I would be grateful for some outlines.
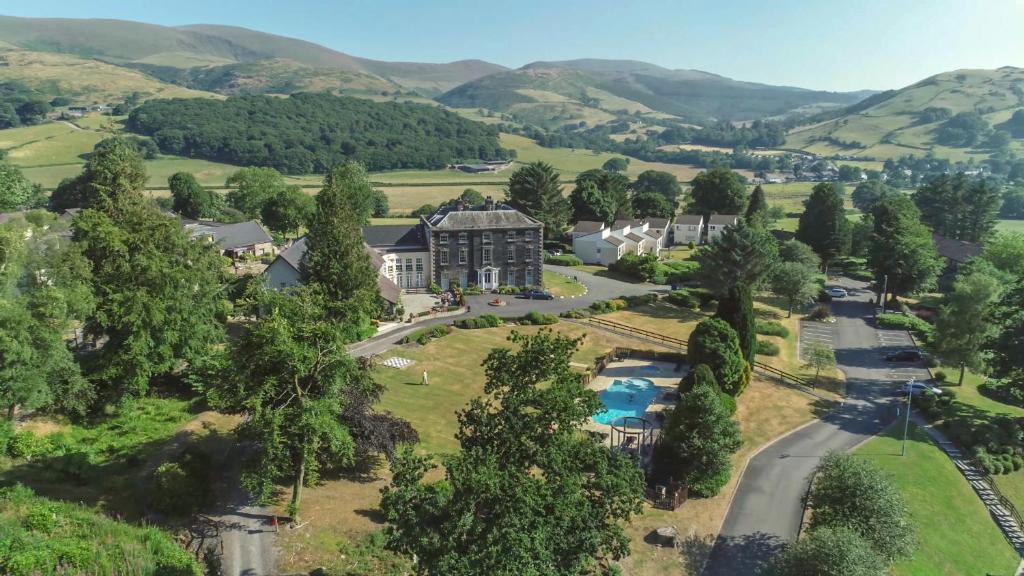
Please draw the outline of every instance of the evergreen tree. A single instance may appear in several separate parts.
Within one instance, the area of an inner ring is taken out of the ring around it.
[[[351,331],[349,338],[355,341],[373,332],[369,322],[377,311],[379,292],[377,284],[378,273],[372,266],[371,259],[363,240],[360,226],[364,220],[353,206],[353,198],[360,198],[367,190],[372,191],[361,168],[351,166],[345,169],[335,169],[325,181],[325,186],[316,198],[316,210],[311,218],[306,238],[307,250],[299,269],[304,283],[317,285],[327,299],[330,312],[345,322]]]
[[[415,557],[421,573],[466,576],[481,574],[612,574],[608,564],[629,554],[629,542],[622,525],[643,508],[643,472],[632,459],[588,438],[581,429],[602,405],[596,393],[585,388],[569,362],[580,341],[545,330],[533,335],[511,334],[512,348],[493,349],[484,361],[486,398],[477,398],[458,414],[460,451],[444,459],[445,479],[427,482],[423,479],[433,467],[428,458],[416,455],[411,448],[401,452],[392,465],[393,481],[383,492],[381,508],[387,519],[388,547]]]
[[[998,299],[1000,292],[999,278],[979,270],[958,276],[945,304],[941,306],[936,320],[934,341],[937,353],[947,362],[961,367],[957,385],[962,385],[966,369],[979,370],[983,365],[983,346],[994,334],[995,328],[988,316],[994,302]]]
[[[720,297],[715,317],[723,320],[735,330],[743,356],[749,364],[753,364],[755,357],[757,345],[757,338],[752,296],[750,288],[742,285],[736,285],[724,295]]]
[[[750,226],[741,220],[734,226],[726,227],[721,236],[698,252],[695,259],[699,262],[704,286],[719,296],[727,295],[735,286],[742,286],[752,290],[757,288],[773,269],[778,257],[777,241],[762,228]]]
[[[744,216],[747,222],[753,224],[764,224],[769,209],[764,191],[761,185],[757,185],[751,193],[748,205]]]
[[[935,233],[948,238],[976,242],[982,241],[993,231],[1002,201],[1002,196],[999,190],[986,179],[971,179],[961,172],[953,175],[941,174],[918,189],[913,196],[914,202],[920,211],[922,221],[929,225]]]
[[[823,266],[827,269],[831,261],[849,251],[850,245],[850,226],[845,214],[842,195],[833,183],[818,183],[813,189],[811,195],[805,202],[805,210],[801,216],[795,238],[812,247],[822,260]]]
[[[815,271],[819,269],[821,260],[814,250],[806,244],[795,239],[791,239],[780,243],[778,251],[779,253],[779,260],[784,263],[794,263],[805,267]]]
[[[699,380],[690,391],[680,396],[675,407],[668,416],[662,429],[656,451],[660,472],[689,486],[691,492],[706,497],[715,496],[729,481],[731,474],[731,457],[742,445],[739,427],[722,403],[714,384]]]
[[[716,167],[702,172],[695,177],[691,184],[691,201],[687,208],[687,213],[703,215],[706,219],[712,214],[742,215],[747,205],[747,192],[738,174],[726,168]]]
[[[706,364],[711,370],[722,391],[733,396],[739,396],[749,381],[749,366],[744,357],[735,331],[721,319],[714,318],[699,322],[690,336],[687,357],[690,365]]]
[[[514,172],[510,178],[507,192],[508,201],[511,205],[543,223],[545,238],[559,238],[567,222],[570,207],[568,202],[563,196],[559,182],[560,176],[549,164],[539,161],[525,165]]]
[[[72,208],[93,208],[114,215],[140,199],[147,179],[143,162],[135,147],[120,138],[114,138],[109,145],[92,153],[79,176],[63,180],[51,196],[50,209],[56,211]]]

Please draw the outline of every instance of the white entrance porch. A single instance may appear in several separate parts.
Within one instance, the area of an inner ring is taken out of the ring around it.
[[[482,290],[492,290],[497,288],[500,283],[500,268],[494,267],[485,267],[477,270],[478,274],[478,284]]]

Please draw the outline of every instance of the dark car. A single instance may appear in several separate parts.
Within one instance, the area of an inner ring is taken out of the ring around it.
[[[551,294],[542,290],[536,289],[530,289],[520,293],[520,297],[525,299],[542,300],[553,300],[554,296]]]
[[[891,362],[914,362],[922,360],[922,354],[917,350],[907,349],[909,350],[902,350],[886,355],[885,360]]]

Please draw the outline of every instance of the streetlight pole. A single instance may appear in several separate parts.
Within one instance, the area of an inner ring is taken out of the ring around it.
[[[881,313],[884,314],[885,312],[886,301],[887,285],[887,273],[883,278],[883,288],[881,296]]]
[[[906,410],[905,425],[904,434],[901,451],[901,457],[905,455],[909,424],[909,419],[911,410],[912,398],[915,380],[911,379],[907,384],[908,388],[908,402]]]

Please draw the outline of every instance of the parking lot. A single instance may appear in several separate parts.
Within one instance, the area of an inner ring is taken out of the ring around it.
[[[911,379],[926,381],[930,379],[931,373],[924,367],[923,362],[889,362],[886,377],[892,381],[901,383]],[[917,348],[907,332],[902,330],[893,330],[877,329],[877,333],[880,346],[880,353],[884,355],[901,350]]]
[[[835,325],[821,322],[807,321],[800,322],[800,345],[799,347],[801,360],[807,361],[808,351],[812,345],[817,344],[823,345],[833,350],[835,349],[835,334],[836,330]]]

